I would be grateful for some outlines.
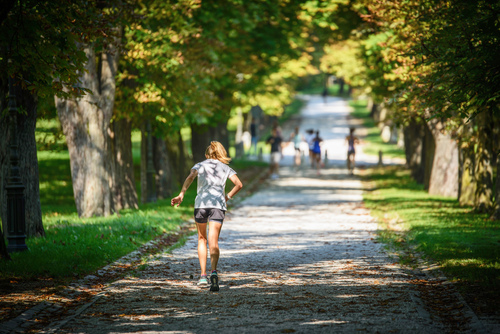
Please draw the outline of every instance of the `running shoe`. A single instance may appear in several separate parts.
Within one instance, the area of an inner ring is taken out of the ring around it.
[[[214,291],[219,291],[218,276],[216,271],[213,271],[210,276],[210,284],[211,282],[210,291],[216,292]]]
[[[209,282],[206,275],[202,275],[204,276],[201,276],[197,284],[199,286],[205,286],[209,284]]]

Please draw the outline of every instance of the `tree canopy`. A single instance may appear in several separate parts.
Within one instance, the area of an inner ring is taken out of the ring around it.
[[[137,127],[145,121],[152,121],[156,130],[164,136],[190,124],[211,126],[228,120],[234,107],[241,106],[246,110],[259,104],[267,114],[279,115],[293,97],[297,78],[319,72],[336,75],[358,90],[391,107],[394,122],[403,125],[415,118],[423,120],[439,118],[457,139],[481,146],[487,144],[478,135],[476,117],[482,114],[487,119],[499,114],[499,21],[500,3],[490,0],[470,1],[406,0],[402,1],[350,0],[268,0],[264,1],[168,0],[61,1],[7,0],[0,12],[0,73],[3,78],[3,102],[7,93],[5,77],[14,75],[25,89],[39,96],[57,95],[63,99],[95,93],[80,83],[87,59],[84,48],[91,44],[96,55],[106,51],[115,38],[120,37],[116,98],[113,117],[130,119]]]

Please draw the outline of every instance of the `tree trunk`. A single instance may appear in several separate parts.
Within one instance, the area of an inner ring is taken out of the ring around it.
[[[217,125],[213,126],[205,124],[200,125],[196,124],[191,124],[191,136],[192,138],[191,145],[193,156],[193,160],[197,162],[205,160],[205,152],[211,141],[219,141],[224,147],[227,151],[229,156],[229,133],[227,129],[227,119],[222,119],[217,122]]]
[[[425,135],[425,129],[426,125],[413,119],[412,118],[409,125],[404,128],[404,142],[406,158],[406,163],[411,172],[412,176],[417,183],[424,184],[424,176],[425,170],[423,162],[424,160],[423,155],[423,151]]]
[[[153,160],[155,171],[156,191],[158,199],[163,199],[170,198],[173,191],[173,187],[172,187],[174,178],[167,151],[167,147],[165,142],[162,138],[153,137]]]
[[[191,168],[192,164],[191,159],[187,155],[184,146],[183,140],[180,131],[179,131],[170,135],[165,139],[166,147],[168,158],[171,163],[172,171],[173,174],[172,181],[175,180],[175,183],[182,184],[188,174],[187,168]]]
[[[0,259],[7,260],[11,260],[11,258],[7,250],[5,239],[1,229],[0,230]]]
[[[16,133],[18,137],[19,166],[22,182],[25,187],[25,210],[26,236],[30,237],[41,236],[45,235],[42,219],[39,185],[39,175],[36,144],[35,134],[37,106],[37,98],[27,91],[22,89],[19,85],[15,85],[14,89],[16,97],[16,105],[26,112],[17,114]],[[10,133],[10,115],[2,116],[0,112],[0,212],[2,220],[3,230],[6,238],[8,233],[6,216],[7,202],[7,198],[5,188],[8,180],[10,165],[9,150],[8,152]],[[8,86],[5,79],[2,83],[2,102],[0,105],[2,111],[6,108],[6,98],[8,90]]]
[[[112,121],[110,128],[111,146],[113,162],[113,178],[112,189],[114,206],[116,211],[123,209],[127,209],[131,208],[138,209],[138,200],[135,182],[132,151],[131,133],[132,129],[131,121],[124,118]]]
[[[81,76],[82,86],[91,90],[93,94],[88,94],[79,99],[64,99],[56,97],[56,104],[59,116],[67,142],[70,159],[73,187],[76,207],[79,217],[106,216],[112,213],[113,208],[111,188],[112,178],[112,159],[109,141],[109,128],[113,110],[116,85],[115,78],[117,70],[118,52],[113,46],[106,52],[99,55],[99,61],[96,65],[96,56],[93,44],[84,48],[87,56],[86,70]]]
[[[429,183],[429,194],[434,195],[447,196],[456,198],[458,195],[458,190],[459,170],[458,147],[456,141],[451,138],[448,134],[444,133],[444,127],[443,123],[435,119],[429,122],[429,123],[435,142],[435,150],[432,167],[431,175]]]
[[[477,134],[478,138],[478,142],[476,152],[476,168],[475,172],[477,184],[475,200],[475,208],[481,212],[485,212],[489,210],[493,207],[493,172],[492,165],[494,157],[493,155],[491,142],[493,134],[491,124],[492,116],[490,111],[483,111],[476,116],[478,128]]]
[[[497,156],[496,163],[496,175],[495,196],[495,204],[494,211],[491,217],[492,220],[500,220],[500,176],[499,172],[500,166],[500,152]]]
[[[156,194],[155,179],[155,173],[153,155],[153,137],[151,129],[151,125],[149,121],[146,121],[143,125],[141,129],[141,202],[146,203],[155,202],[157,198]]]
[[[474,147],[470,144],[462,144],[460,150],[460,168],[459,187],[458,200],[461,205],[473,206],[475,202],[476,185],[475,172],[475,166]]]
[[[227,118],[226,120],[223,120],[218,123],[214,130],[217,131],[212,135],[217,139],[214,139],[218,141],[223,145],[227,152],[229,157],[229,132],[227,128],[228,122]]]
[[[213,128],[205,124],[200,125],[198,124],[191,124],[191,148],[193,159],[195,163],[202,161],[206,159],[205,154],[206,149],[210,144],[213,139],[213,132],[214,134]]]
[[[424,128],[424,138],[423,155],[424,176],[423,181],[425,190],[429,189],[431,177],[436,146],[434,138],[432,133],[427,125]]]
[[[345,84],[345,82],[343,78],[338,78],[339,89],[338,94],[340,96],[344,94]]]
[[[379,107],[380,106],[376,103],[372,103],[370,110],[370,117],[373,118],[374,118],[375,113],[376,114]]]

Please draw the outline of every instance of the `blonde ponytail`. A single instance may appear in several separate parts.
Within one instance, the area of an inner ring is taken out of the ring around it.
[[[223,163],[228,165],[231,160],[231,158],[227,157],[227,153],[224,147],[220,142],[216,141],[211,141],[210,146],[208,146],[206,150],[205,155],[207,158],[212,159],[218,160]]]

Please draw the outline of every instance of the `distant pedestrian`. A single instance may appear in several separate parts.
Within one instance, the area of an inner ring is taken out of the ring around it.
[[[274,126],[271,134],[266,141],[266,143],[271,145],[270,171],[271,179],[275,179],[279,178],[279,166],[281,158],[281,154],[282,138],[278,133],[278,129]]]
[[[316,165],[317,174],[319,175],[320,174],[321,162],[321,144],[323,141],[323,139],[319,137],[319,130],[318,130],[313,140],[313,150],[312,148],[314,164]]]
[[[278,136],[282,138],[283,137],[282,134],[282,130],[280,126],[278,121],[276,119],[273,123],[272,128],[275,129],[276,129],[277,135]]]
[[[210,291],[219,291],[217,268],[220,253],[218,242],[225,215],[227,208],[227,201],[233,198],[234,195],[240,191],[243,186],[235,171],[227,165],[230,161],[226,151],[222,144],[213,140],[206,150],[205,154],[206,160],[198,163],[193,166],[189,175],[186,179],[178,196],[171,199],[171,206],[177,205],[178,206],[182,203],[185,193],[196,177],[198,177],[197,192],[194,208],[194,216],[198,233],[198,254],[201,270],[201,276],[197,285],[208,285],[206,269],[207,259],[207,239],[209,244],[210,254],[211,270],[210,281]],[[225,195],[225,185],[228,177],[235,186]],[[207,238],[207,222],[209,225],[209,232]]]
[[[295,151],[295,156],[294,163],[297,167],[301,165],[301,144],[304,140],[303,136],[301,135],[299,131],[299,127],[295,127],[295,131],[290,135],[290,137],[289,141],[293,143]]]
[[[353,173],[355,166],[355,145],[359,143],[359,139],[355,136],[354,135],[355,128],[351,126],[350,130],[350,134],[346,137],[345,143],[346,142],[348,146],[347,157],[347,168],[350,174],[354,174]]]
[[[314,157],[313,150],[314,142],[313,140],[315,136],[314,131],[313,129],[310,129],[306,131],[305,141],[307,142],[309,151],[309,161],[311,165],[311,167],[314,167]]]
[[[282,139],[283,141],[282,128],[280,126],[278,121],[276,119],[273,123],[272,127],[275,129],[276,129],[276,135]],[[283,157],[282,152],[282,146],[281,143],[279,147],[280,159],[284,158]]]
[[[326,105],[327,102],[328,91],[327,87],[325,87],[322,93],[323,100]]]
[[[258,136],[258,130],[259,132],[258,126],[254,117],[252,119],[250,127],[251,140],[251,144],[250,153],[253,149],[254,155],[257,155],[257,145],[259,137]]]

